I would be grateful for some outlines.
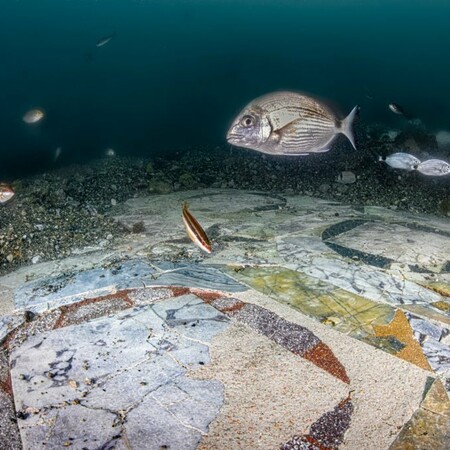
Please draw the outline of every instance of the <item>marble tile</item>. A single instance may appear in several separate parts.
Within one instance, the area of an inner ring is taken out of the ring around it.
[[[86,425],[84,446],[88,448],[104,445],[125,445],[125,436],[135,444],[146,436],[154,435],[149,448],[161,449],[156,445],[173,445],[184,442],[184,448],[195,448],[223,403],[223,387],[217,380],[192,381],[186,377],[188,368],[201,367],[209,363],[208,343],[216,335],[227,329],[229,321],[224,315],[195,296],[187,295],[168,300],[159,304],[137,307],[112,316],[31,336],[11,354],[11,373],[14,389],[16,409],[21,412],[19,423],[25,448],[52,448],[56,442],[72,442],[75,447],[81,441],[83,422],[92,422],[104,428],[104,433],[95,434],[95,426]],[[172,389],[171,401],[161,401],[160,389]],[[70,418],[71,425],[62,425]],[[100,417],[94,419],[96,412]]]
[[[140,260],[124,261],[108,268],[100,268],[63,275],[53,278],[44,278],[25,284],[15,291],[15,305],[17,309],[28,309],[36,312],[40,312],[60,306],[76,302],[84,299],[97,297],[114,293],[118,290],[134,287],[142,287],[144,282],[151,279],[152,275],[156,270],[147,263]]]
[[[431,370],[429,358],[425,356],[419,343],[415,338],[410,324],[404,312],[398,309],[396,312],[394,317],[390,323],[386,325],[374,325],[374,329],[376,337],[391,337],[395,338],[405,346],[396,353],[396,356],[421,367],[426,370]]]
[[[339,244],[346,247],[366,252],[393,260],[397,262],[419,267],[427,271],[439,273],[450,258],[450,240],[447,236],[436,233],[426,232],[422,230],[415,230],[398,224],[377,222],[367,222],[327,241]]]
[[[38,312],[73,303],[89,298],[94,298],[113,294],[121,290],[146,286],[185,286],[229,292],[241,292],[247,288],[215,268],[190,264],[177,264],[166,262],[162,262],[154,264],[141,260],[132,260],[118,263],[111,267],[101,268],[78,272],[53,278],[45,278],[28,283],[17,289],[15,293],[15,303],[17,309],[27,309]]]
[[[394,314],[394,309],[388,305],[380,304],[336,287],[332,284],[307,275],[303,273],[280,267],[267,267],[253,268],[249,267],[236,273],[236,277],[257,290],[277,300],[288,304],[301,312],[353,337],[362,338],[373,335],[373,324],[386,324],[391,320]]]
[[[10,332],[25,322],[25,318],[23,312],[18,314],[10,315],[0,317],[0,344],[5,339]]]
[[[255,268],[249,267],[234,273],[236,277],[259,291],[304,313],[337,330],[427,369],[432,368],[440,373],[446,373],[448,364],[448,345],[430,339],[449,335],[447,328],[408,313],[402,324],[392,323],[396,309],[391,306],[375,302],[335,287],[333,285],[301,273],[279,267],[265,267]],[[404,330],[400,336],[398,330]],[[423,344],[426,337],[427,345]]]
[[[449,346],[430,338],[424,341],[422,345],[423,351],[427,357],[430,364],[433,369],[438,373],[446,373],[450,379],[450,348]]]
[[[422,403],[420,407],[414,414],[410,421],[403,428],[394,442],[390,447],[390,450],[439,449],[444,449],[448,448],[450,440],[450,401],[445,389],[440,380],[435,380]]]
[[[182,286],[194,287],[227,292],[237,292],[246,291],[246,287],[222,272],[218,269],[204,265],[187,264],[166,262],[155,262],[155,266],[160,270],[154,275],[153,280],[146,282],[147,285]]]
[[[353,293],[367,298],[376,302],[380,302],[396,306],[407,304],[414,304],[425,305],[442,300],[440,295],[405,279],[398,278],[381,270],[361,264],[320,257],[312,259],[308,265],[302,260],[293,260],[287,261],[286,267],[303,272],[311,276],[325,281]]]

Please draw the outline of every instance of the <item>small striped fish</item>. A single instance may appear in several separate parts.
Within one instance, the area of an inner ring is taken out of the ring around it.
[[[188,203],[184,201],[182,212],[182,218],[188,234],[189,238],[198,246],[207,253],[211,253],[212,249],[210,241],[205,232],[197,220],[191,214],[188,209]]]
[[[359,110],[357,105],[344,120],[338,119],[332,111],[318,101],[310,97],[292,92],[275,92],[256,99],[246,106],[233,123],[227,135],[227,139],[230,144],[240,147],[250,148],[264,153],[276,155],[304,155],[329,151],[333,140],[339,134],[343,134],[348,138],[352,145],[356,149],[352,128],[353,121]]]

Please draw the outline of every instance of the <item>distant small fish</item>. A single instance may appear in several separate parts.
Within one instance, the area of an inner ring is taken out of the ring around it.
[[[388,105],[390,110],[395,114],[404,116],[404,117],[409,120],[414,118],[412,116],[408,113],[399,105],[395,103],[391,103]]]
[[[450,165],[448,162],[437,159],[430,159],[420,163],[417,167],[417,171],[425,175],[430,176],[444,176],[450,174]]]
[[[379,161],[385,162],[387,164],[391,167],[395,169],[400,169],[410,171],[415,170],[420,163],[420,160],[414,156],[407,153],[399,152],[390,155],[386,157],[379,157]]]
[[[355,174],[353,172],[349,171],[343,171],[341,172],[340,172],[336,179],[336,182],[342,184],[352,184],[356,182],[357,178]]]
[[[37,109],[32,109],[25,113],[22,119],[25,123],[30,124],[36,123],[43,119],[45,115],[44,111],[42,109],[36,108]]]
[[[116,153],[114,149],[110,148],[108,148],[105,152],[105,156],[110,157],[115,157],[116,155]]]
[[[450,145],[450,132],[448,131],[442,130],[437,133],[436,134],[436,139],[439,147],[442,147]]]
[[[198,246],[207,253],[211,253],[212,249],[210,241],[205,232],[197,220],[191,214],[188,209],[188,203],[184,201],[182,212],[182,218],[188,234],[189,238]]]
[[[54,161],[55,163],[60,156],[62,151],[62,147],[60,146],[56,148],[54,155]]]
[[[3,204],[9,202],[15,194],[11,187],[5,183],[0,183],[0,204]]]
[[[115,37],[116,33],[117,32],[113,32],[113,33],[100,39],[96,44],[96,47],[101,47],[107,44]]]
[[[329,151],[331,147],[332,142],[338,134],[344,134],[356,150],[352,128],[352,124],[359,110],[357,105],[345,119],[341,120],[327,107],[317,100],[308,96],[292,92],[274,92],[255,99],[244,108],[234,121],[227,134],[227,139],[229,143],[238,147],[249,148],[264,153],[276,155],[304,155]]]

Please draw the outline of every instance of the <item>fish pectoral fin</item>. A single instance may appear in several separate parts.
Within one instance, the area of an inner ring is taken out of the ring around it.
[[[315,146],[315,140],[314,133],[301,123],[305,121],[301,118],[292,121],[283,127],[277,130],[278,137],[278,141],[285,150],[286,154],[304,153],[306,152]]]
[[[297,133],[295,124],[298,120],[294,120],[289,123],[273,131],[271,135],[271,140],[277,143],[285,144],[292,140],[296,138]]]
[[[276,130],[278,134],[284,138],[289,138],[289,136],[295,137],[298,133],[299,126],[301,126],[301,122],[305,120],[301,117],[296,119],[295,119],[288,123],[282,127]],[[311,131],[307,134],[312,135]],[[306,130],[304,131],[308,131],[310,130]]]

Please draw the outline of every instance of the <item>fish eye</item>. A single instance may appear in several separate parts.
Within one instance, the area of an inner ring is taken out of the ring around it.
[[[241,122],[244,127],[249,128],[253,126],[254,124],[254,119],[253,117],[249,115],[245,115],[242,119]]]

